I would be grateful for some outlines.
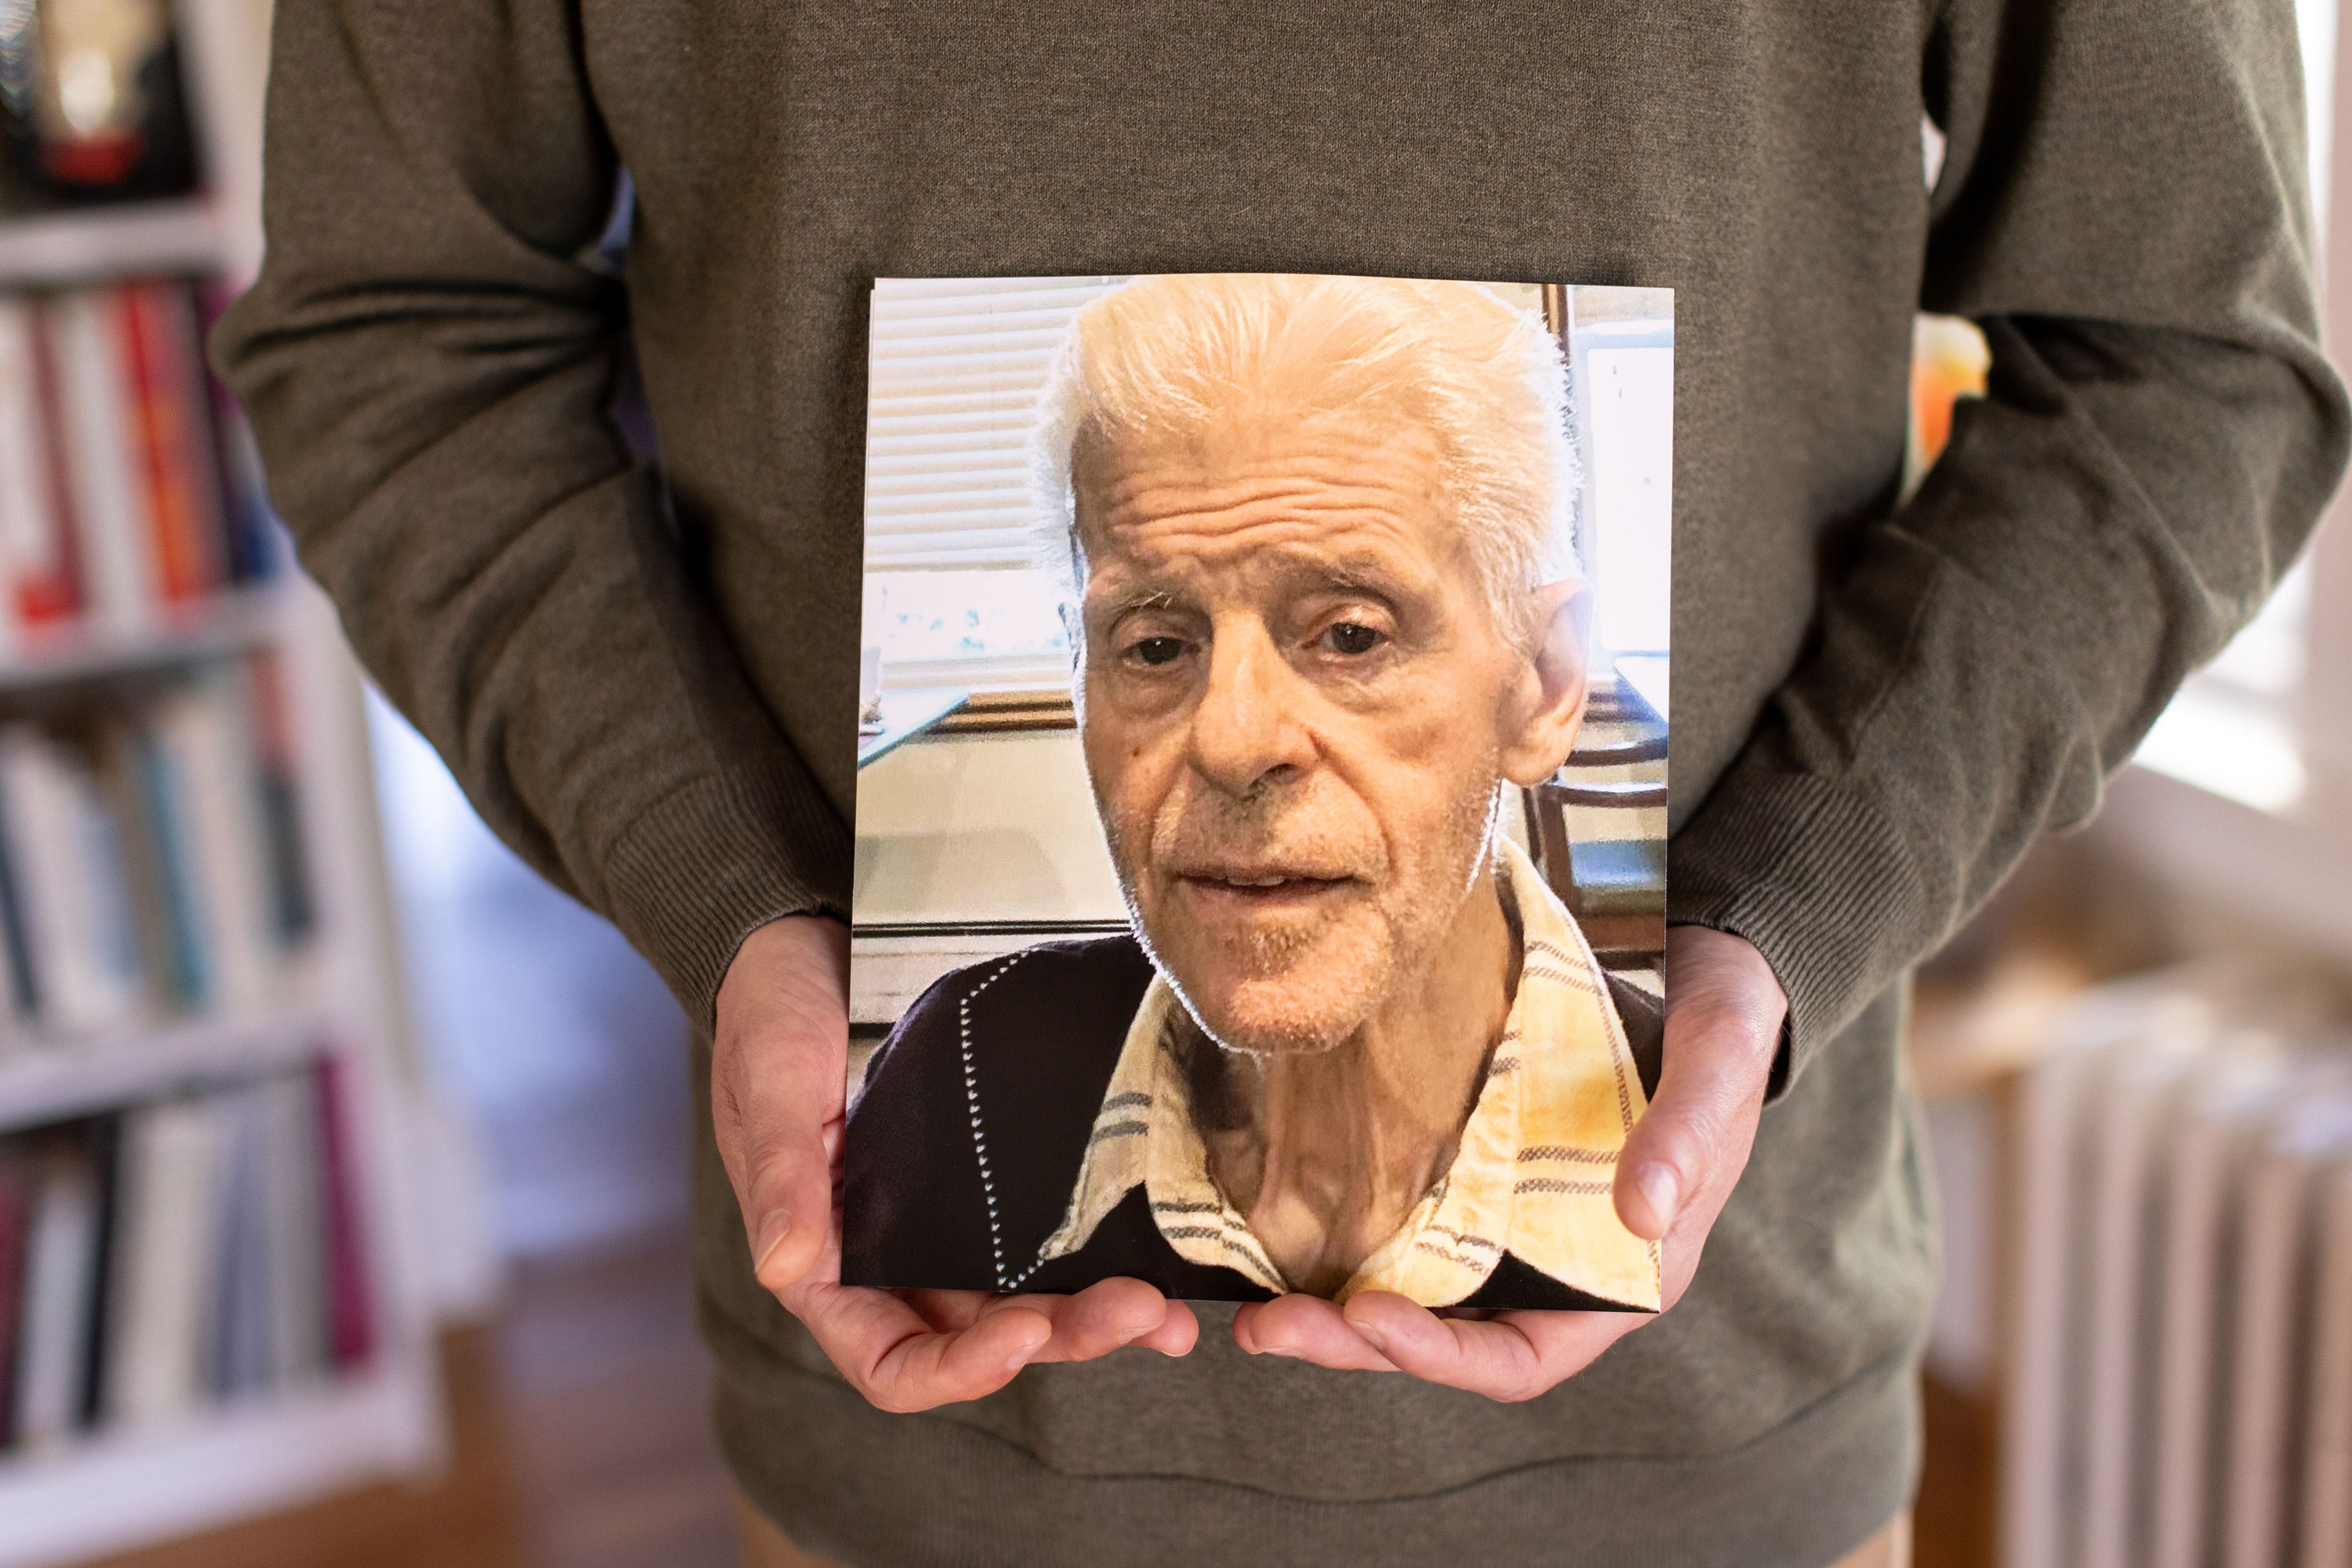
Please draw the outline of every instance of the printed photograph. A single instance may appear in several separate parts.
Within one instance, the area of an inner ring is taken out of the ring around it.
[[[1617,1156],[1657,1083],[1665,921],[1674,325],[1668,289],[1266,274],[880,280],[873,289],[842,1279],[855,1285],[1062,1293],[1124,1275],[1192,1300],[1392,1290],[1429,1308],[1656,1310],[1662,1257],[1618,1220],[1612,1195]]]

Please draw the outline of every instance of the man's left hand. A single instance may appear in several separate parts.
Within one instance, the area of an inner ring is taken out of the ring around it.
[[[1671,1310],[1695,1276],[1706,1237],[1747,1164],[1787,1008],[1786,995],[1759,952],[1741,938],[1699,927],[1675,927],[1668,932],[1664,1058],[1658,1092],[1628,1138],[1618,1162],[1613,1195],[1619,1216],[1637,1237],[1664,1241],[1662,1305]],[[1342,1306],[1298,1293],[1241,1308],[1234,1323],[1235,1341],[1247,1352],[1296,1357],[1334,1369],[1399,1371],[1507,1402],[1534,1398],[1582,1370],[1614,1342],[1654,1320],[1643,1313],[1518,1310],[1442,1317],[1392,1292],[1365,1290]]]

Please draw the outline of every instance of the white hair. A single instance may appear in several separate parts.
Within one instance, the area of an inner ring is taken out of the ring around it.
[[[1194,431],[1241,413],[1311,419],[1375,410],[1412,420],[1435,438],[1450,509],[1496,624],[1515,637],[1527,635],[1528,590],[1574,574],[1570,515],[1579,483],[1575,456],[1567,437],[1565,374],[1559,343],[1536,312],[1517,309],[1475,284],[1309,275],[1227,273],[1143,276],[1088,303],[1072,320],[1040,400],[1030,443],[1039,546],[1045,562],[1075,593],[1084,587],[1072,477],[1073,449],[1082,441]]]

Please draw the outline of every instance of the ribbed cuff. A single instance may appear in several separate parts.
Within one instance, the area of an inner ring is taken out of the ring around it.
[[[708,1030],[714,1021],[716,994],[737,949],[755,929],[787,914],[822,912],[846,919],[852,839],[846,826],[807,775],[778,771],[756,773],[739,771],[708,776],[676,791],[642,815],[623,835],[606,861],[612,917],[626,937],[654,963],[697,1026]]]
[[[1768,1097],[1777,1099],[1817,1048],[1843,1027],[1931,942],[1916,862],[1902,840],[1852,783],[1750,766],[1736,766],[1669,846],[1669,917],[1671,923],[1706,926],[1742,937],[1760,951],[1779,979],[1790,1004],[1784,1059],[1776,1065]]]

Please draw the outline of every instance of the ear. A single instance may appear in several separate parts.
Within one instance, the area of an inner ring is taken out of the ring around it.
[[[1549,584],[1531,592],[1532,646],[1506,706],[1500,772],[1512,782],[1528,787],[1550,777],[1564,764],[1573,747],[1584,713],[1588,690],[1588,646],[1591,597],[1581,579]]]

